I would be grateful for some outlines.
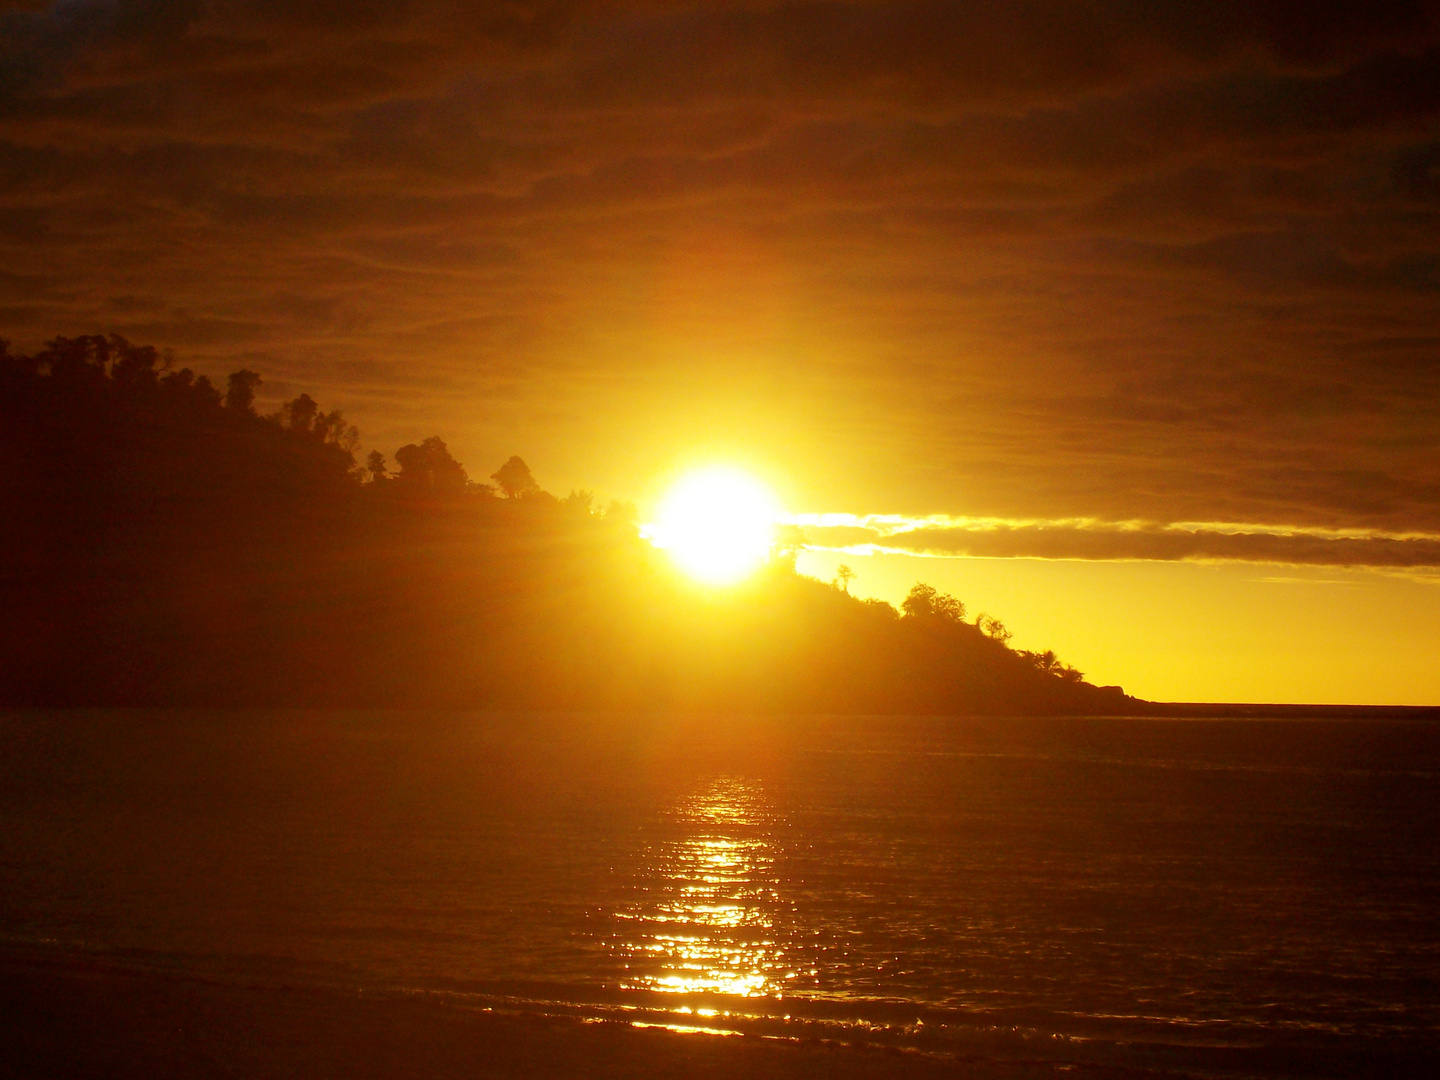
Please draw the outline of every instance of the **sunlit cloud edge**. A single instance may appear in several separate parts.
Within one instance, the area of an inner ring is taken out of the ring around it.
[[[1397,572],[1429,581],[1440,581],[1440,534],[1362,529],[1226,522],[1105,521],[1093,518],[1049,519],[825,513],[791,515],[787,522],[802,528],[808,549],[856,555],[895,554],[930,558],[1023,559],[1063,561],[1250,563],[1274,565],[1351,567]]]

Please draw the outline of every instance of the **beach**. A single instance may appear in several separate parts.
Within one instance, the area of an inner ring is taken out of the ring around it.
[[[793,1041],[751,1036],[714,1036],[534,1015],[506,1015],[458,1007],[428,995],[347,992],[313,987],[224,984],[210,980],[148,974],[74,956],[63,961],[14,951],[0,958],[0,1077],[303,1077],[312,1078],[493,1077],[558,1078],[665,1077],[828,1078],[973,1076],[1023,1080],[1052,1076],[1160,1076],[1168,1073],[1032,1061],[983,1062],[815,1040]]]

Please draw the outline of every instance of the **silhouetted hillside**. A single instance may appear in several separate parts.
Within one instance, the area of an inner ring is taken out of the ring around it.
[[[901,611],[794,573],[792,551],[742,586],[716,591],[691,585],[642,539],[625,512],[597,513],[583,492],[561,501],[538,489],[521,459],[506,461],[487,484],[472,482],[438,437],[396,451],[396,473],[377,452],[357,466],[355,430],[302,394],[271,418],[254,412],[255,372],[236,372],[224,390],[120,338],[57,339],[35,356],[15,356],[0,344],[0,541],[4,549],[0,698],[10,704],[421,705],[466,707],[923,712],[1120,712],[1131,703],[1115,688],[1092,688],[1052,656],[1011,651],[997,622],[968,623],[959,602],[918,585]]]

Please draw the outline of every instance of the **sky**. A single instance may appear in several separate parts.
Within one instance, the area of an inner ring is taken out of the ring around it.
[[[587,489],[649,507],[686,466],[719,461],[749,468],[771,483],[813,541],[800,567],[825,578],[847,562],[857,593],[897,600],[922,579],[1006,620],[1021,647],[1054,648],[1092,678],[1153,699],[1440,703],[1440,203],[1440,3],[1326,2],[662,3],[78,0],[49,4],[0,0],[0,334],[23,350],[58,334],[117,332],[218,377],[243,366],[263,373],[262,405],[306,391],[359,425],[367,451],[440,435],[477,479],[517,452],[549,490]]]

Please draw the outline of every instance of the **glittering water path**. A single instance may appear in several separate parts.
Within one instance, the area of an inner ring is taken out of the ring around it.
[[[713,993],[745,997],[778,993],[795,973],[784,971],[784,951],[775,938],[775,913],[779,903],[771,813],[757,782],[723,776],[686,799],[673,812],[676,838],[653,844],[643,854],[643,871],[634,885],[638,898],[615,915],[620,925],[610,942],[627,973],[622,988],[679,993]]]

